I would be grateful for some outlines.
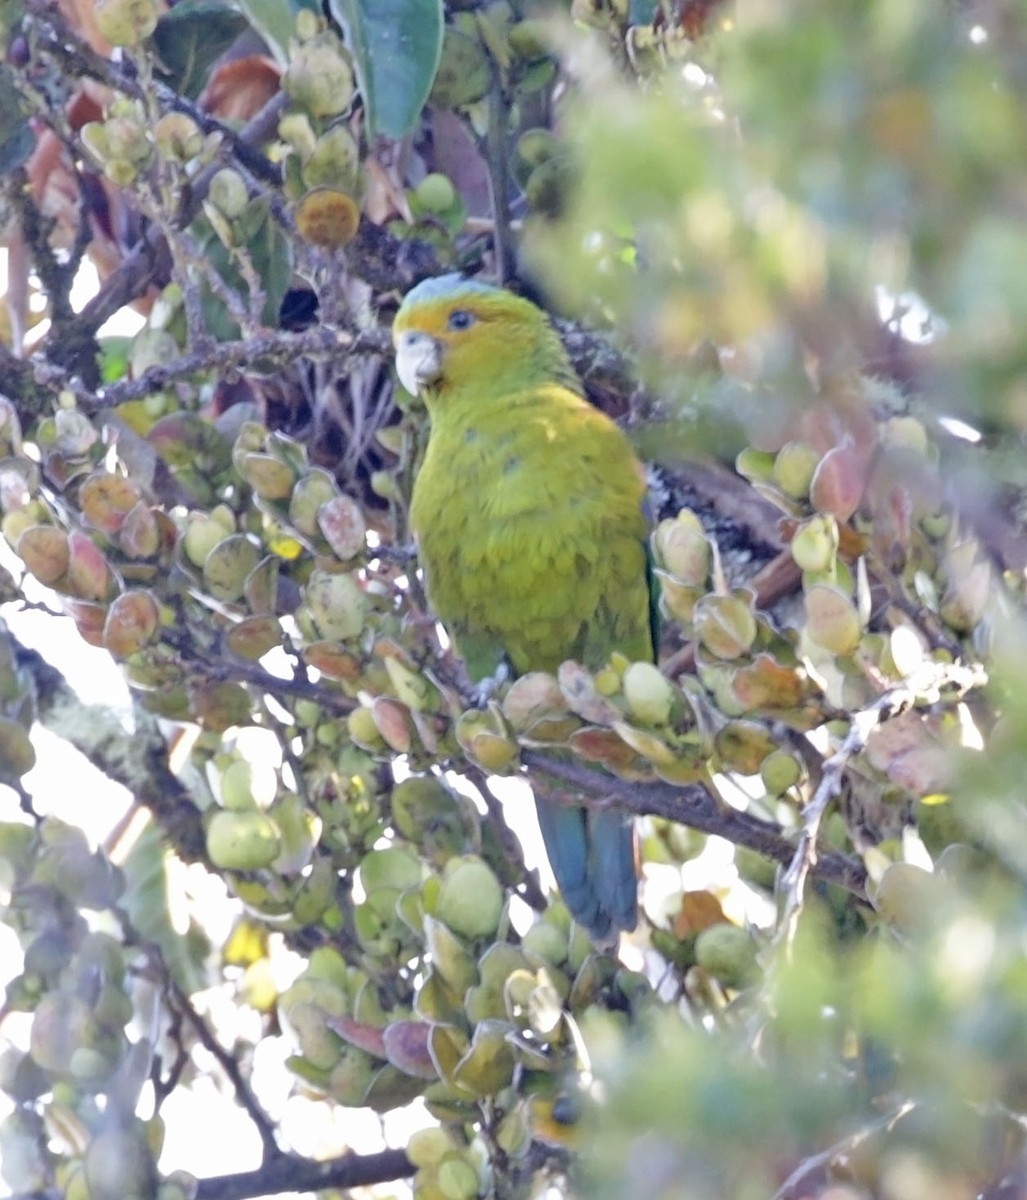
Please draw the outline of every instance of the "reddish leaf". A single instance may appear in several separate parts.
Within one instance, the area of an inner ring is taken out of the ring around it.
[[[568,743],[573,751],[580,757],[589,761],[598,762],[614,770],[625,769],[636,761],[636,752],[612,729],[590,726],[576,731],[569,736]]]
[[[339,495],[321,505],[317,512],[317,523],[328,544],[339,559],[346,561],[360,553],[365,547],[366,525],[361,507],[348,495]]]
[[[325,676],[332,679],[351,682],[359,679],[362,671],[362,664],[360,658],[336,642],[328,641],[319,641],[304,648],[302,654],[304,662],[321,672]]]
[[[245,619],[232,627],[228,632],[226,639],[228,647],[232,653],[247,661],[253,662],[258,660],[281,642],[281,629],[276,619],[270,617],[256,616]]]
[[[125,514],[120,527],[118,542],[124,554],[133,559],[153,558],[161,547],[161,532],[157,514],[144,501],[139,501]]]
[[[432,1027],[429,1023],[415,1020],[394,1021],[383,1030],[384,1053],[389,1062],[408,1075],[425,1079],[437,1079],[439,1075],[429,1049],[429,1040]]]
[[[325,1024],[348,1043],[378,1058],[385,1059],[384,1031],[381,1027],[362,1022],[345,1015],[334,1017],[326,1017]]]
[[[17,541],[17,552],[32,575],[40,582],[49,586],[57,583],[66,573],[69,563],[69,538],[64,531],[52,526],[36,525],[26,530]]]
[[[141,500],[141,492],[138,486],[129,479],[111,472],[97,471],[83,481],[79,490],[79,501],[83,517],[92,525],[110,535],[116,534],[122,527],[128,515]]]
[[[101,648],[105,647],[103,632],[107,611],[107,605],[64,597],[62,601],[64,609],[72,618],[81,637],[89,644]]]
[[[916,795],[926,795],[943,789],[947,784],[946,750],[937,737],[936,724],[930,717],[915,711],[908,711],[897,716],[881,725],[871,733],[867,741],[866,756],[873,765],[887,774],[892,780]]]
[[[269,57],[261,55],[248,56],[221,62],[213,69],[201,99],[201,108],[224,121],[240,123],[252,118],[279,90],[280,71]]]
[[[69,560],[67,574],[67,585],[70,593],[80,599],[90,601],[105,601],[110,595],[114,586],[113,576],[105,556],[88,535],[76,530],[68,535]]]
[[[864,462],[850,444],[846,443],[832,448],[823,457],[815,470],[810,487],[810,500],[817,511],[834,516],[840,523],[846,522],[855,512],[862,498],[866,484],[866,470]]]
[[[114,600],[107,613],[103,631],[103,640],[108,650],[117,658],[127,658],[152,640],[159,627],[159,609],[153,594],[144,588],[122,593]]]
[[[248,694],[242,686],[231,682],[191,686],[189,693],[193,719],[203,725],[205,729],[217,732],[223,732],[232,726],[249,724],[252,720],[252,713]]]
[[[754,711],[766,708],[787,709],[795,707],[801,703],[805,689],[804,675],[798,668],[783,666],[767,653],[761,653],[748,665],[738,668],[732,684],[732,693],[746,711]]]
[[[412,730],[409,711],[406,706],[397,701],[387,697],[378,697],[371,707],[377,729],[384,740],[396,753],[408,753],[412,744]]]

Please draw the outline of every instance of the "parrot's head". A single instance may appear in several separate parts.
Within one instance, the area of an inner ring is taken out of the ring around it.
[[[508,291],[454,274],[424,280],[406,295],[396,315],[393,328],[397,373],[406,390],[443,405],[447,397],[466,387],[480,389],[484,380],[501,389],[522,387],[542,379],[575,380],[566,353],[546,314],[531,302]]]

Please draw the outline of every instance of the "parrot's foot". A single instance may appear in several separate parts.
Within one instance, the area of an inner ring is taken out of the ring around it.
[[[511,679],[511,670],[509,664],[505,661],[501,661],[493,674],[477,682],[472,689],[473,700],[476,707],[484,709],[497,690]]]

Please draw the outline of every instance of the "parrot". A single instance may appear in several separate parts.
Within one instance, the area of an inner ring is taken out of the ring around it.
[[[598,671],[616,650],[633,661],[655,661],[656,647],[644,471],[624,431],[585,398],[583,386],[548,315],[532,302],[508,290],[454,273],[419,282],[403,299],[392,324],[397,374],[407,391],[422,398],[429,418],[428,441],[412,490],[410,520],[430,606],[475,682],[499,681],[534,671],[554,673],[568,658]],[[538,824],[556,882],[571,914],[597,943],[608,944],[637,923],[637,882],[633,823],[624,811],[564,803],[534,787]]]

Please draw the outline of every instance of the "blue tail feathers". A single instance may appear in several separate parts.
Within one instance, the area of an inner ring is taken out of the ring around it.
[[[608,943],[615,939],[617,930],[631,930],[637,922],[637,886],[633,831],[630,816],[615,810],[587,810],[581,807],[561,804],[544,796],[535,795],[540,828],[550,863],[563,899],[575,920],[599,943]]]

